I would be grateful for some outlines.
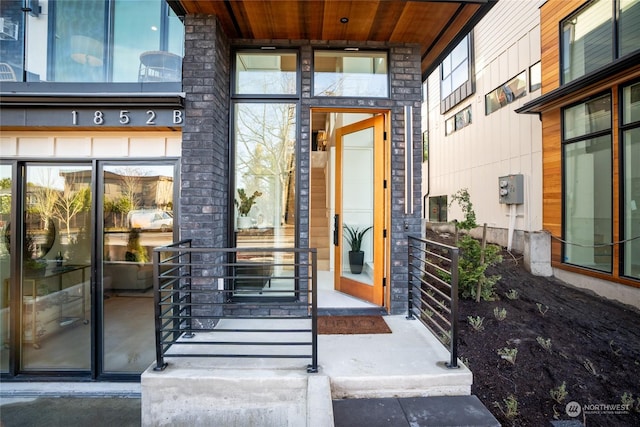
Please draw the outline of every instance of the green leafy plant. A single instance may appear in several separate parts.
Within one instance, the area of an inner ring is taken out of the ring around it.
[[[484,322],[484,317],[476,316],[468,316],[467,318],[468,322],[475,331],[480,331],[484,329],[483,320]]]
[[[501,308],[495,307],[493,311],[494,316],[498,321],[502,321],[506,318],[507,314],[507,310],[505,308]]]
[[[516,357],[518,352],[517,348],[508,348],[507,347],[497,350],[498,355],[503,359],[507,361],[513,365],[515,365],[516,361]]]
[[[477,226],[475,213],[467,189],[462,189],[452,196],[452,203],[457,202],[460,206],[465,217],[463,221],[457,223],[456,228],[468,231],[457,241],[461,252],[458,268],[458,284],[460,295],[464,298],[472,298],[478,300],[478,288],[481,300],[493,300],[495,296],[495,285],[502,277],[498,275],[486,276],[487,267],[503,262],[500,253],[500,247],[496,245],[488,245],[483,250],[480,242],[470,236],[468,232]]]
[[[519,294],[517,290],[515,289],[510,289],[505,295],[508,299],[513,300],[515,300],[519,298]]]
[[[238,209],[238,213],[242,216],[247,216],[253,206],[256,202],[256,199],[262,195],[262,192],[256,191],[250,196],[248,196],[243,188],[237,189],[239,200],[235,198],[235,204]]]
[[[551,353],[551,340],[550,338],[546,339],[540,336],[539,335],[536,339],[536,340],[540,346],[548,352]]]
[[[568,394],[566,390],[566,384],[563,380],[563,383],[559,386],[550,390],[550,395],[553,400],[559,404],[561,404],[566,398]]]
[[[367,232],[373,228],[373,226],[370,226],[363,229],[359,227],[350,226],[344,223],[344,229],[346,233],[345,238],[351,247],[351,251],[356,252],[361,251],[362,240]]]
[[[539,312],[544,317],[549,308],[547,305],[544,305],[540,303],[536,303],[537,308]]]
[[[519,415],[518,408],[518,402],[514,395],[510,394],[506,399],[502,399],[505,406],[503,409],[502,405],[498,402],[494,402],[494,406],[498,408],[507,419],[511,420],[515,418],[515,417]]]

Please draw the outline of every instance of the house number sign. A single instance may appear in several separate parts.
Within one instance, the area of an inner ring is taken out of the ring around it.
[[[74,126],[109,126],[107,127],[119,126],[182,126],[184,119],[184,114],[183,110],[168,110],[164,109],[160,110],[150,109],[107,109],[91,110],[84,109],[70,111],[70,124]]]
[[[113,105],[109,106],[91,107],[84,106],[60,108],[32,107],[3,108],[0,117],[0,126],[69,127],[97,128],[101,127],[108,128],[118,128],[135,127],[139,128],[172,127],[179,128],[183,126],[185,119],[184,110],[180,108],[167,107]]]

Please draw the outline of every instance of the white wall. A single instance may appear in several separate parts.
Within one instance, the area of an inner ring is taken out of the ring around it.
[[[75,132],[3,131],[0,141],[0,152],[3,158],[21,157],[56,158],[140,158],[179,157],[181,153],[181,132],[148,132],[142,133],[120,132]]]
[[[474,41],[476,92],[444,115],[440,114],[440,86],[439,69],[427,78],[428,104],[423,104],[423,130],[429,127],[429,143],[430,172],[423,166],[423,190],[429,189],[429,196],[451,195],[463,187],[469,190],[479,224],[486,223],[491,227],[506,229],[509,225],[509,207],[498,202],[498,177],[511,174],[524,174],[524,204],[517,206],[516,230],[535,231],[542,229],[542,151],[541,122],[536,115],[515,114],[514,110],[540,95],[540,89],[529,94],[529,67],[540,60],[540,42],[539,7],[544,1],[501,0],[474,29]],[[485,117],[485,95],[526,70],[527,72],[527,94],[522,98]],[[445,120],[470,105],[472,109],[472,124],[445,137]],[[461,211],[457,205],[449,207],[448,220],[463,219]]]

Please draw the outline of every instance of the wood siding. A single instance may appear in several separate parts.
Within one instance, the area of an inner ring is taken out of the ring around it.
[[[552,234],[552,263],[553,267],[640,288],[640,281],[620,277],[620,245],[613,245],[613,270],[611,274],[603,273],[563,264],[562,259],[562,216],[563,197],[562,186],[563,171],[562,166],[562,107],[583,100],[597,93],[610,92],[612,101],[612,188],[613,242],[619,241],[622,237],[620,233],[620,193],[619,120],[618,97],[620,85],[640,76],[640,66],[636,66],[606,80],[598,82],[543,107],[542,119],[543,157],[543,228]],[[541,7],[541,47],[542,93],[547,93],[560,87],[560,23],[587,2],[582,0],[550,0]]]

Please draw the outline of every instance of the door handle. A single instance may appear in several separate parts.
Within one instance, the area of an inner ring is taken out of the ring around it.
[[[339,232],[338,228],[339,224],[339,214],[335,214],[334,217],[334,225],[333,238],[333,242],[334,246],[339,246]]]

